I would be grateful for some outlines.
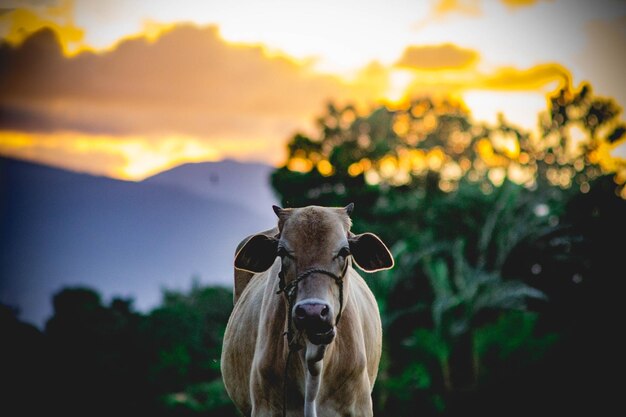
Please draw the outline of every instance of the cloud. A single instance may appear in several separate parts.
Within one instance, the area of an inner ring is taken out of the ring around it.
[[[414,46],[410,46],[405,49],[403,55],[395,64],[395,66],[416,69],[432,70],[447,69],[456,69],[470,67],[478,60],[479,55],[476,51],[462,48],[450,43],[440,45]]]
[[[453,12],[461,13],[471,15],[476,15],[480,14],[480,0],[437,0],[434,5],[433,8],[435,15],[444,15]]]
[[[594,20],[585,27],[589,40],[578,57],[577,62],[586,73],[597,75],[593,81],[594,91],[600,95],[613,96],[622,106],[626,105],[626,84],[624,80],[624,70],[626,66],[626,16],[622,15],[611,20]]]
[[[253,134],[259,127],[282,128],[284,134],[320,108],[327,99],[347,96],[369,98],[364,86],[358,91],[332,76],[315,74],[306,66],[282,56],[269,57],[262,47],[228,44],[221,39],[216,27],[177,26],[153,42],[141,37],[124,40],[114,50],[101,53],[83,52],[71,58],[65,57],[53,31],[44,29],[34,34],[18,47],[5,44],[0,47],[0,88],[3,92],[0,102],[3,116],[0,120],[0,127],[33,131],[74,130],[89,133],[116,134],[145,134],[168,132],[207,137],[238,131],[243,134]]]
[[[476,16],[482,14],[482,4],[484,0],[438,0],[433,4],[433,9],[435,16],[441,16],[452,13],[457,13]],[[500,0],[501,3],[511,9],[515,9],[532,6],[542,1],[554,1],[552,0]]]
[[[554,82],[558,82],[561,86],[570,85],[571,81],[571,76],[568,70],[556,63],[549,63],[534,66],[530,68],[521,70],[513,67],[500,68],[494,74],[484,76],[479,85],[486,89],[493,90],[507,90],[511,91],[518,90],[540,90],[546,86]]]
[[[520,69],[513,67],[498,68],[493,73],[483,73],[474,68],[459,70],[435,71],[415,70],[413,80],[406,89],[404,99],[427,95],[444,96],[453,96],[464,95],[469,92],[483,92],[536,93],[542,96],[558,87],[569,85],[571,77],[568,71],[560,65],[552,63],[538,65],[524,69]],[[502,103],[501,108],[509,107]]]
[[[34,33],[44,28],[52,29],[57,35],[66,54],[82,45],[85,35],[85,31],[74,24],[74,2],[70,0],[29,0],[27,1],[7,1],[5,7],[0,15],[0,36],[5,42],[17,47]]]
[[[116,154],[116,165],[100,168],[106,174],[142,176],[136,159],[148,154],[168,153],[173,140],[194,143],[194,147],[168,162],[154,156],[146,170],[155,171],[157,162],[167,167],[183,158],[191,158],[191,153],[207,158],[238,157],[280,163],[286,139],[296,131],[308,128],[330,99],[338,103],[371,104],[382,95],[387,86],[385,68],[374,63],[367,67],[350,83],[334,76],[317,73],[306,63],[300,63],[286,56],[271,55],[261,46],[227,43],[220,36],[217,28],[178,24],[156,37],[137,36],[120,41],[114,49],[100,52],[83,51],[73,56],[67,56],[55,31],[44,28],[31,35],[18,45],[0,43],[0,133],[17,132],[31,135],[19,149],[3,146],[0,152],[17,155],[47,155],[55,161],[73,154],[79,159],[90,142],[96,152]],[[125,141],[137,144],[128,148]],[[51,140],[53,134],[61,140]],[[119,165],[123,159],[128,166]]]
[[[503,4],[511,8],[518,8],[531,6],[542,1],[554,1],[552,0],[500,0]]]

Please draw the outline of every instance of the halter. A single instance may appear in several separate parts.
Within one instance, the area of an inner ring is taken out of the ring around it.
[[[298,284],[312,274],[318,273],[326,275],[333,279],[339,288],[339,301],[340,305],[335,324],[336,327],[340,319],[343,308],[343,279],[347,271],[349,261],[347,260],[340,276],[337,275],[330,271],[320,268],[311,268],[306,270],[301,273],[292,281],[287,285],[285,281],[285,275],[281,265],[281,269],[279,273],[279,289],[276,294],[284,293],[288,303],[287,318],[287,330],[283,333],[287,338],[289,350],[285,365],[283,380],[283,417],[286,416],[286,386],[288,367],[292,353],[302,349],[302,347],[295,338],[295,335],[292,329],[292,316],[291,312],[297,295]]]

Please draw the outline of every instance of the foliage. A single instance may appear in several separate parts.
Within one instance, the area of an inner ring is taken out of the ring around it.
[[[40,406],[48,412],[57,410],[65,415],[155,415],[159,416],[236,415],[223,386],[219,366],[223,334],[232,306],[232,292],[222,287],[202,287],[195,281],[188,293],[164,290],[162,304],[146,315],[133,311],[131,300],[115,299],[105,305],[97,291],[87,288],[64,288],[53,297],[54,312],[43,333],[19,323],[14,312],[3,306],[1,311],[4,330],[16,346],[10,345],[2,357],[13,358],[11,371],[4,376],[22,389],[26,383],[18,376],[29,377],[30,395],[41,398],[42,402],[17,404],[27,390],[19,391],[21,395],[16,397],[17,409],[30,410],[32,415],[41,413]]]
[[[587,84],[577,89],[565,88],[550,95],[548,111],[540,115],[539,133],[525,132],[501,119],[493,126],[473,122],[462,103],[421,98],[398,108],[379,107],[366,114],[360,114],[352,107],[338,108],[331,104],[318,122],[318,137],[295,135],[288,145],[288,157],[284,166],[276,170],[271,179],[285,206],[323,205],[342,206],[354,201],[353,230],[377,232],[391,247],[397,266],[392,270],[375,274],[367,280],[378,299],[385,329],[385,358],[377,392],[377,408],[403,416],[408,408],[435,415],[451,412],[467,399],[463,392],[483,392],[498,374],[492,366],[509,367],[508,358],[524,358],[527,365],[541,360],[559,340],[556,335],[571,326],[571,319],[556,316],[559,304],[581,276],[590,272],[591,251],[584,252],[588,233],[568,220],[574,198],[590,193],[593,183],[605,183],[612,172],[618,187],[611,190],[612,198],[623,191],[626,167],[616,162],[606,163],[609,146],[622,138],[625,130],[618,118],[620,110],[613,101],[593,96]],[[496,350],[502,354],[496,361],[493,354]],[[542,275],[551,281],[536,281]]]
[[[198,383],[220,377],[219,366],[222,338],[232,306],[232,294],[227,290],[220,287],[202,288],[195,282],[188,294],[165,290],[163,294],[163,303],[146,317],[142,330],[149,347],[147,352],[151,365],[149,369],[150,381],[157,392],[175,392],[183,389],[190,384]]]

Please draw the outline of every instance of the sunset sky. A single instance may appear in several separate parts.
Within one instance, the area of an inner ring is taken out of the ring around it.
[[[184,162],[229,158],[278,164],[284,161],[286,140],[297,131],[311,132],[314,121],[329,100],[340,103],[353,102],[365,110],[379,103],[398,104],[403,98],[424,95],[449,95],[464,100],[476,120],[494,122],[499,112],[512,122],[526,129],[534,129],[538,112],[546,108],[546,94],[569,82],[575,87],[587,80],[596,95],[614,98],[623,107],[626,103],[626,1],[518,0],[365,0],[267,1],[53,0],[4,0],[0,14],[0,153],[91,173],[136,180]],[[625,145],[614,151],[614,156],[626,158]]]

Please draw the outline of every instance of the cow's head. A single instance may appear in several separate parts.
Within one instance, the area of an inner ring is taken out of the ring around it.
[[[250,238],[235,256],[235,267],[257,273],[267,270],[274,262],[277,256],[281,258],[281,275],[287,290],[287,295],[294,295],[290,301],[292,320],[296,328],[306,335],[308,341],[316,345],[327,345],[333,340],[338,317],[347,301],[342,293],[343,287],[349,285],[346,274],[352,261],[356,262],[361,269],[370,272],[391,268],[393,264],[393,259],[388,249],[376,235],[369,233],[355,235],[350,232],[352,204],[342,208],[332,208],[313,206],[290,209],[284,209],[274,206],[274,210],[278,217],[279,235],[275,237],[259,234]]]

